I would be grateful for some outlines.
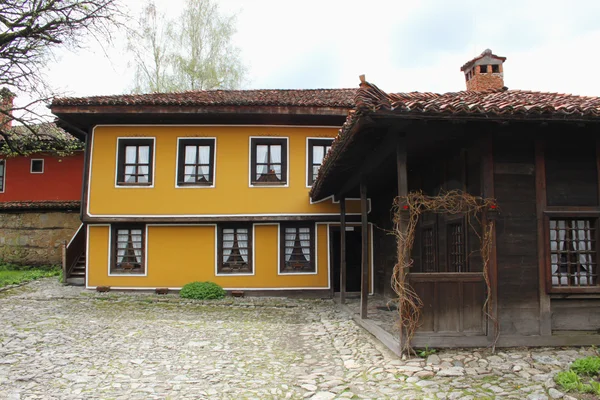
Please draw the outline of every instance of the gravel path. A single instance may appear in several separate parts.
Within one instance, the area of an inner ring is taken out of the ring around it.
[[[591,353],[586,349],[516,349],[491,355],[488,350],[439,352],[428,359],[400,360],[354,323],[330,301],[292,300],[273,298],[228,299],[207,303],[183,301],[172,295],[97,293],[59,285],[55,279],[46,279],[0,293],[0,399],[74,399],[89,398],[112,399],[331,399],[335,398],[462,399],[490,399],[499,398],[532,399],[562,398],[563,394],[555,389],[552,376],[574,359]]]

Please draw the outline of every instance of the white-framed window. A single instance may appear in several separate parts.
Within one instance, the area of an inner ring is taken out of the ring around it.
[[[325,156],[330,149],[334,139],[323,138],[325,139],[308,139],[308,154],[307,159],[308,163],[307,168],[307,186],[312,186],[317,177],[320,168],[323,162]]]

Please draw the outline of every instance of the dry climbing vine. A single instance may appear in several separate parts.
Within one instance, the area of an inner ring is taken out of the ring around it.
[[[468,225],[480,240],[480,253],[483,264],[483,275],[487,290],[487,295],[483,308],[485,315],[493,321],[495,328],[495,337],[492,345],[494,349],[498,337],[497,320],[491,307],[492,301],[491,285],[489,275],[489,261],[492,248],[492,239],[494,220],[489,217],[483,225],[481,218],[484,213],[493,213],[498,209],[495,200],[476,196],[456,190],[441,193],[437,196],[426,196],[422,191],[412,192],[405,196],[400,196],[395,199],[392,211],[394,215],[394,232],[397,238],[398,262],[395,266],[392,276],[392,286],[397,295],[397,305],[399,316],[398,328],[405,339],[401,344],[401,351],[408,354],[415,353],[410,344],[413,336],[419,326],[419,320],[423,303],[417,294],[406,280],[406,275],[414,262],[410,257],[414,242],[417,225],[421,215],[428,212],[440,214],[465,215]],[[477,226],[482,226],[482,231],[478,231]]]

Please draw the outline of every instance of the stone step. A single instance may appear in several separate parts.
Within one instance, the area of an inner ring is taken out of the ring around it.
[[[83,277],[71,277],[66,279],[66,283],[69,285],[76,286],[84,286],[85,284],[85,278]]]

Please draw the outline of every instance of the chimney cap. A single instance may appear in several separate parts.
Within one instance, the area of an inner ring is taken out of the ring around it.
[[[506,59],[506,57],[496,56],[498,55],[493,54],[492,50],[488,48],[483,51],[480,55],[467,62],[461,67],[461,71],[468,71],[476,62],[485,57],[487,57],[499,60],[503,63]]]

